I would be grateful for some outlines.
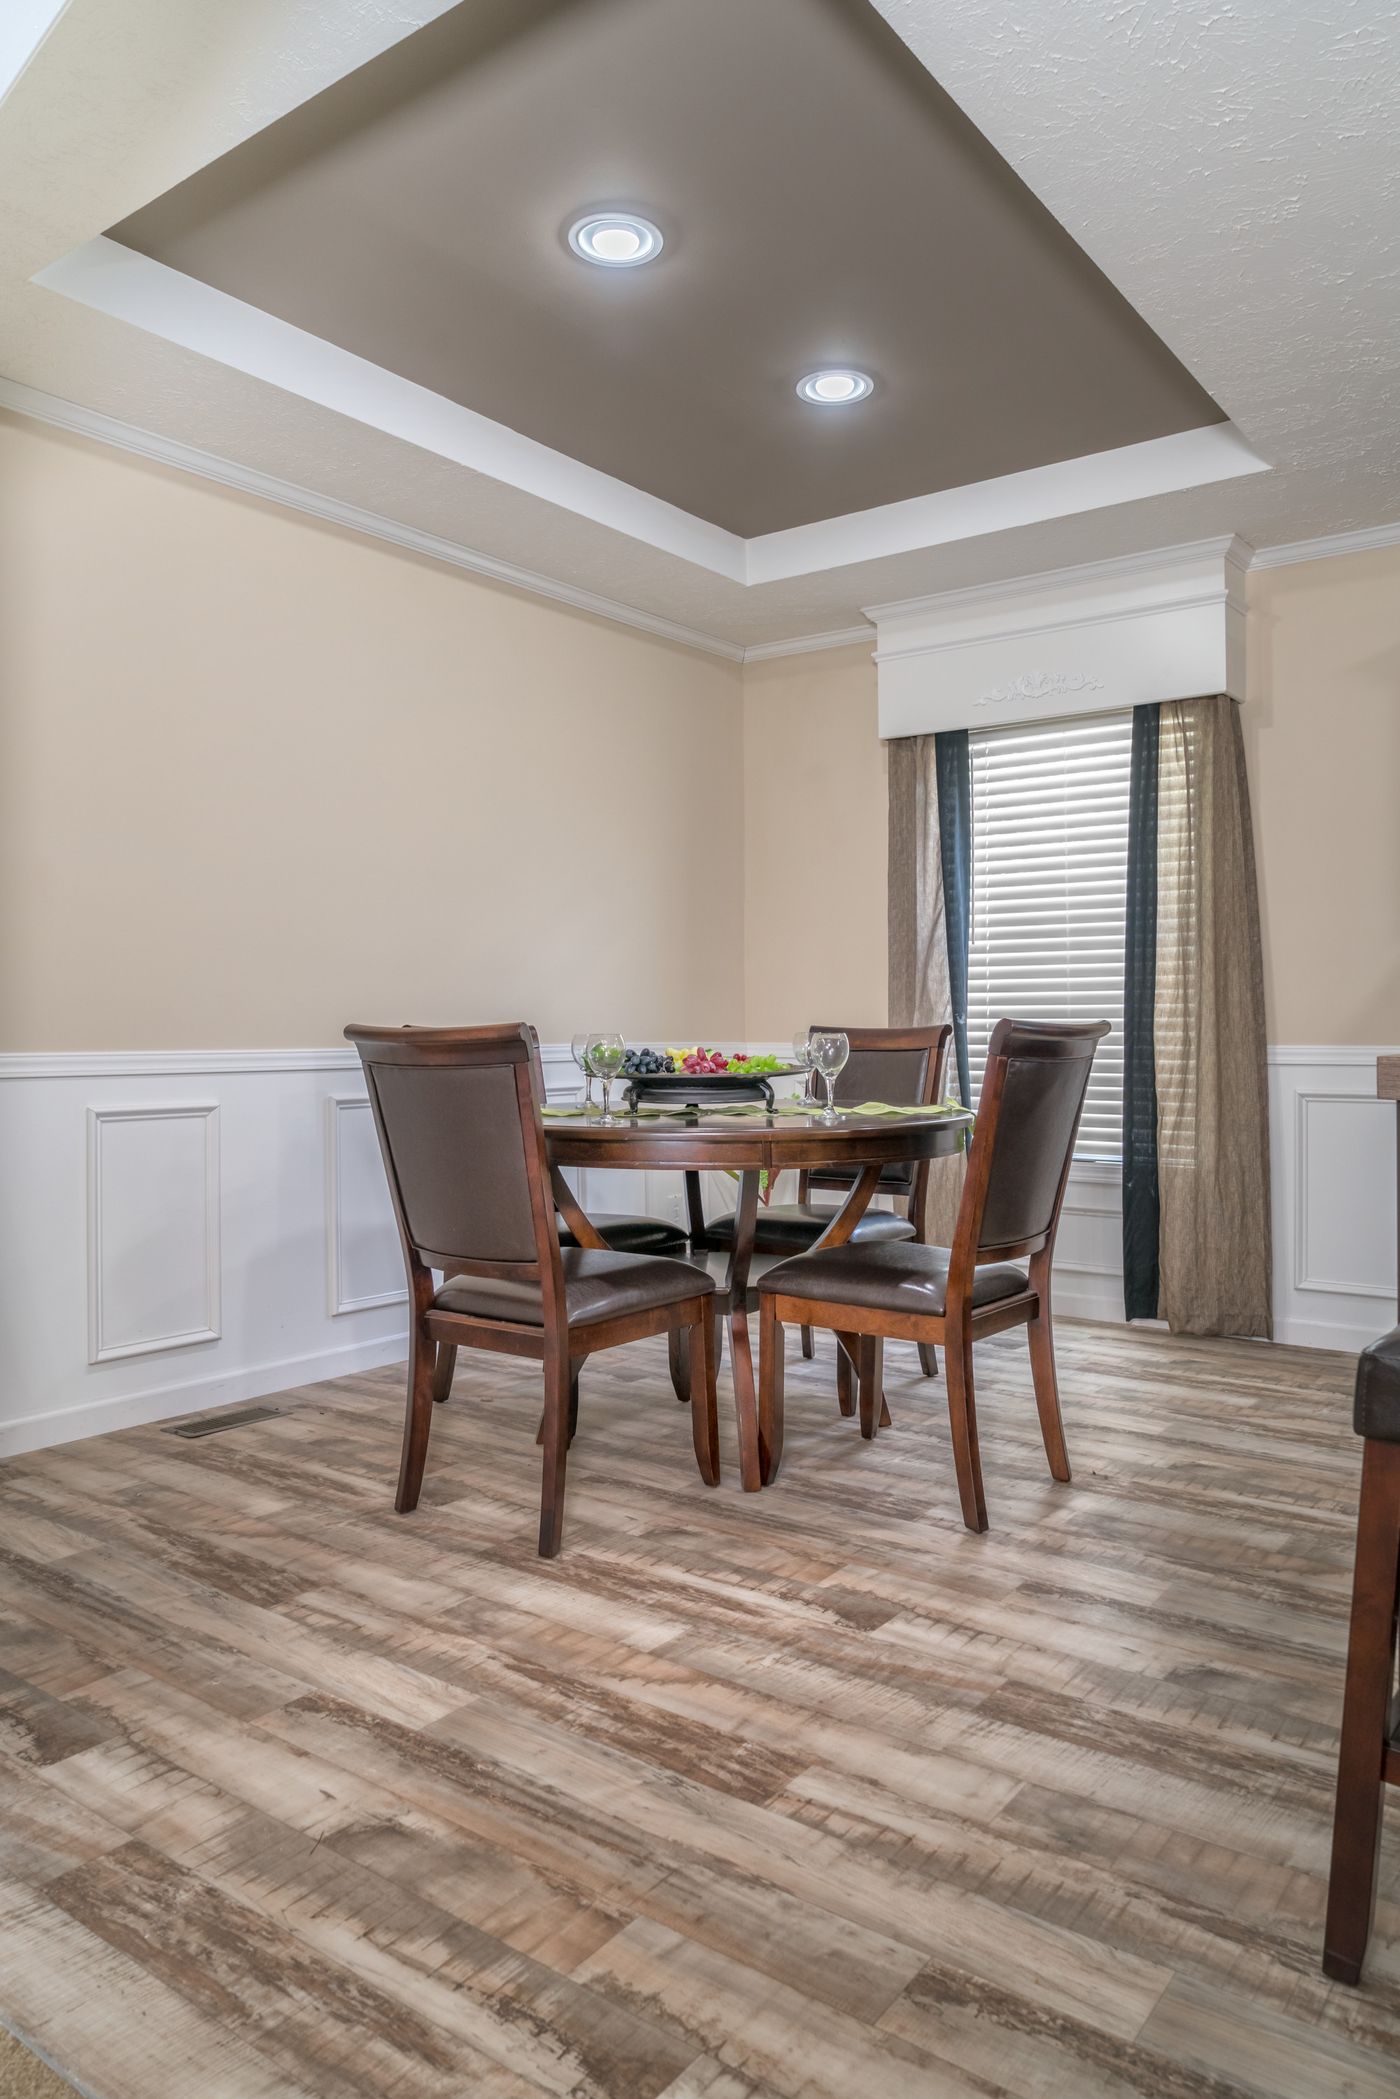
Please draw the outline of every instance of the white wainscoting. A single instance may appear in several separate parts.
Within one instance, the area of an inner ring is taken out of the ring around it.
[[[1390,1047],[1281,1045],[1269,1051],[1275,1338],[1285,1343],[1355,1352],[1396,1324],[1397,1103],[1375,1098],[1375,1062]]]
[[[88,1360],[92,1364],[220,1339],[221,1260],[220,1256],[219,1111],[217,1103],[188,1102],[88,1108]]]
[[[1121,1168],[1117,1162],[1084,1162],[1071,1169],[1056,1247],[1053,1276],[1053,1299],[1055,1310],[1068,1316],[1118,1324],[1124,1319],[1122,1241]]]
[[[6,1160],[6,1200],[0,1220],[0,1456],[126,1426],[181,1415],[392,1362],[403,1355],[405,1320],[401,1262],[357,1059],[347,1049],[0,1056],[0,1147]],[[1395,1105],[1374,1100],[1374,1047],[1281,1048],[1270,1051],[1278,1339],[1353,1351],[1395,1322]],[[1068,1316],[1121,1320],[1121,1225],[1117,1167],[1087,1163],[1072,1174],[1056,1263],[1056,1307]],[[601,1171],[572,1175],[585,1206],[684,1218],[679,1175]],[[547,1085],[556,1094],[579,1083],[563,1044],[543,1050]],[[707,1212],[733,1207],[735,1183],[718,1174],[704,1176]]]
[[[288,1387],[393,1363],[405,1353],[405,1297],[402,1260],[357,1055],[344,1049],[0,1055],[0,1149],[6,1161],[6,1198],[0,1221],[0,1456],[263,1396]],[[679,1176],[597,1172],[570,1174],[586,1207],[684,1217]],[[542,1046],[547,1089],[555,1096],[580,1084],[566,1045]],[[734,1206],[735,1184],[718,1174],[705,1177],[708,1211]]]

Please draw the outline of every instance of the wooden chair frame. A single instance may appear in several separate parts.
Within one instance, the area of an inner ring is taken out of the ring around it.
[[[1359,1983],[1374,1914],[1384,1801],[1387,1785],[1400,1786],[1400,1694],[1396,1694],[1397,1614],[1400,1609],[1400,1443],[1368,1437],[1364,1451],[1323,1956],[1324,1973],[1349,1985]]]
[[[548,1159],[540,1110],[544,1089],[536,1032],[523,1023],[506,1026],[450,1029],[398,1029],[352,1025],[344,1031],[361,1055],[406,1266],[410,1312],[410,1347],[405,1427],[395,1506],[401,1514],[416,1508],[421,1490],[435,1396],[445,1398],[459,1346],[539,1360],[544,1370],[543,1466],[539,1550],[544,1557],[556,1556],[561,1545],[567,1457],[576,1419],[579,1370],[588,1356],[633,1340],[689,1328],[696,1329],[699,1375],[692,1378],[692,1433],[697,1463],[705,1485],[718,1485],[720,1474],[712,1285],[675,1303],[572,1326],[568,1319],[556,1210],[583,1248],[610,1251]],[[374,1071],[376,1065],[512,1066],[536,1249],[534,1260],[480,1261],[414,1243],[380,1106]],[[434,1306],[434,1268],[445,1274],[538,1283],[544,1316],[541,1325],[470,1316]]]
[[[1014,1028],[1018,1038],[1017,1055],[1033,1054],[1034,1024],[999,1021],[992,1035],[950,1261],[943,1314],[912,1315],[766,1291],[760,1280],[760,1449],[766,1483],[776,1477],[783,1447],[784,1325],[805,1324],[832,1330],[856,1369],[861,1436],[870,1441],[889,1420],[882,1385],[884,1339],[902,1339],[944,1348],[949,1414],[961,1511],[967,1528],[980,1534],[988,1528],[978,1440],[972,1362],[973,1342],[1017,1325],[1027,1326],[1033,1384],[1041,1431],[1052,1476],[1063,1483],[1071,1479],[1055,1373],[1051,1307],[1051,1264],[1082,1108],[1076,1115],[1047,1230],[1036,1237],[984,1247],[979,1244],[1010,1060],[1001,1047]],[[1028,1289],[974,1309],[971,1299],[976,1266],[1019,1259],[1028,1261]],[[1060,1036],[1065,1030],[1046,1025],[1045,1034]]]

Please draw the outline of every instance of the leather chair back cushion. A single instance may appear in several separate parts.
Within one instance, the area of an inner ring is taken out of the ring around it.
[[[995,1147],[979,1239],[979,1250],[1042,1239],[1050,1230],[1057,1195],[1092,1068],[1093,1043],[1085,1055],[1011,1055],[994,1140]]]
[[[836,1081],[836,1101],[851,1106],[871,1099],[904,1106],[923,1102],[929,1053],[923,1049],[852,1049],[847,1065]],[[913,1184],[914,1166],[901,1161],[883,1169],[878,1186],[883,1191],[906,1194]],[[856,1176],[837,1172],[812,1172],[811,1185],[828,1188],[850,1188]]]
[[[516,1065],[507,1063],[464,1066],[377,1063],[368,1068],[369,1082],[375,1089],[410,1236],[418,1250],[462,1260],[535,1261],[538,1253],[527,1178],[525,1143],[516,1091]]]

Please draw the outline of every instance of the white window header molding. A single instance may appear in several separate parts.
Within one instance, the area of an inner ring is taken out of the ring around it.
[[[866,609],[877,630],[879,733],[884,738],[1121,710],[1137,705],[1222,692],[1243,698],[1245,670],[1245,576],[1250,550],[1231,537]]]

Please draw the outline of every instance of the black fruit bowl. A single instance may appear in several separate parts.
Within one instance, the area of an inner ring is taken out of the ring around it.
[[[626,1076],[624,1099],[629,1109],[635,1109],[641,1101],[651,1098],[664,1098],[673,1105],[702,1107],[718,1099],[726,1101],[761,1100],[770,1108],[775,1104],[771,1079],[796,1075],[801,1067],[793,1066],[774,1073],[750,1075],[732,1071],[708,1074],[670,1073]]]

